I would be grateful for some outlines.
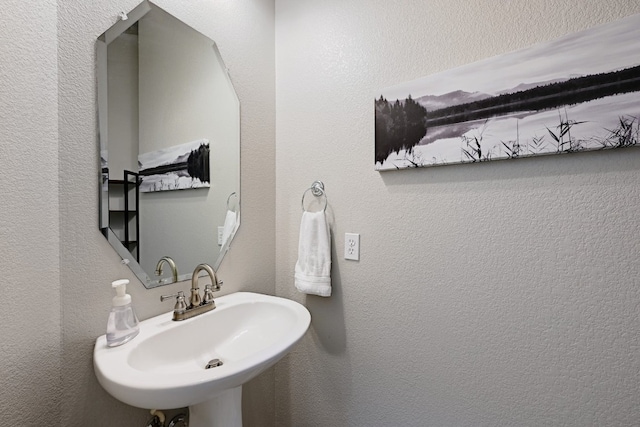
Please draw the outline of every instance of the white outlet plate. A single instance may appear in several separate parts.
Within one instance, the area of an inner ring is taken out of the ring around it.
[[[360,238],[359,234],[353,233],[345,233],[344,259],[349,260],[359,260],[360,246]]]
[[[222,244],[223,233],[224,227],[222,226],[218,226],[217,231],[217,235],[218,245],[221,246]]]

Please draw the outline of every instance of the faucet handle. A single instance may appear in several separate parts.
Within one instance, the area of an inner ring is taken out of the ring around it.
[[[214,300],[212,286],[208,283],[205,287],[203,299],[202,304],[207,304]]]
[[[185,296],[183,291],[179,291],[175,294],[165,295],[160,296],[160,301],[164,301],[169,298],[176,297],[176,302],[174,308],[174,313],[179,314],[183,313],[187,310],[187,305],[185,300]]]
[[[205,285],[205,287],[203,299],[202,304],[206,304],[213,301],[214,299],[213,292],[220,291],[220,285],[222,285],[222,281],[219,281],[217,285],[217,286],[210,284]]]

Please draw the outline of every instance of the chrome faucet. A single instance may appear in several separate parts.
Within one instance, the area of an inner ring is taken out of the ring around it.
[[[196,306],[202,304],[211,302],[215,305],[213,301],[213,292],[220,290],[220,283],[217,278],[215,271],[212,267],[207,264],[199,264],[194,271],[192,277],[191,300],[190,299],[191,305]],[[200,299],[198,284],[198,275],[203,270],[208,274],[211,280],[211,285],[206,285],[205,288],[204,297],[202,301]]]
[[[167,256],[163,256],[157,263],[155,272],[156,276],[159,276],[163,274],[162,265],[166,262],[170,266],[172,273],[173,283],[177,282],[178,280],[178,272],[177,267],[174,261],[171,257]]]
[[[161,302],[171,297],[176,297],[176,304],[173,313],[173,320],[178,321],[187,319],[209,311],[215,308],[213,293],[221,289],[222,281],[218,280],[215,270],[207,264],[199,264],[195,269],[192,276],[192,284],[191,291],[190,302],[187,306],[185,299],[184,292],[180,291],[176,294],[160,296]],[[204,295],[202,299],[199,293],[198,282],[198,275],[203,270],[211,277],[211,284],[205,285]]]

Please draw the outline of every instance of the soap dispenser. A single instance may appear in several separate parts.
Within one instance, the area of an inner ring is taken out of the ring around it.
[[[121,279],[112,282],[112,287],[116,289],[116,295],[112,301],[112,307],[108,318],[106,338],[108,347],[115,347],[126,343],[139,334],[139,323],[135,313],[131,305],[131,296],[126,293],[126,286],[130,281],[127,279]]]

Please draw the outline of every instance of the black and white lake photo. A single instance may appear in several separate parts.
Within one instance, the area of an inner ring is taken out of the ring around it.
[[[640,133],[640,14],[625,19],[562,37],[553,41],[477,62],[381,90],[375,100],[375,170],[390,170],[460,163],[467,163],[532,156],[637,146]]]
[[[151,152],[140,154],[138,159],[141,181],[140,192],[152,192],[201,188],[210,187],[209,155],[210,151],[208,139],[203,139]]]

